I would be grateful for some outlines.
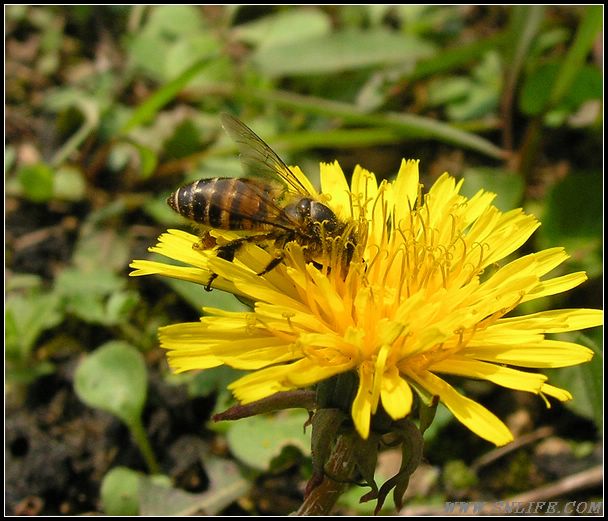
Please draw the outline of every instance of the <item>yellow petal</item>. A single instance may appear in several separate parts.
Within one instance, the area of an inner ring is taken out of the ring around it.
[[[439,398],[459,421],[479,436],[499,446],[505,445],[513,440],[512,434],[502,421],[480,404],[460,394],[449,384],[431,373],[425,371],[407,375],[416,381],[432,394],[439,396]]]
[[[539,283],[535,288],[522,298],[522,303],[532,300],[564,292],[576,287],[587,280],[587,275],[583,272],[579,272],[575,273],[569,274]]]
[[[304,186],[305,190],[309,193],[316,197],[319,194],[308,178],[302,171],[298,166],[289,166],[289,168],[298,180],[302,186]]]
[[[413,394],[411,389],[407,382],[401,376],[396,368],[388,371],[383,375],[382,382],[381,400],[383,407],[392,419],[397,420],[406,417],[411,411],[413,400]]]
[[[367,170],[357,165],[354,170],[352,177],[351,186],[352,192],[358,199],[352,203],[359,207],[361,213],[366,219],[371,220],[373,207],[373,203],[376,197],[378,190],[378,185],[375,175]],[[356,209],[354,214],[357,215]]]
[[[465,353],[467,357],[503,364],[510,364],[524,367],[537,368],[550,368],[565,367],[587,362],[593,358],[593,351],[583,346],[569,342],[544,339],[538,342],[526,343],[519,343],[512,345],[467,346]]]
[[[538,394],[547,378],[546,376],[538,373],[530,373],[475,360],[472,360],[465,357],[452,356],[448,358],[434,363],[429,366],[429,371],[457,375],[471,378],[487,380],[504,387]]]
[[[327,203],[340,219],[349,219],[353,217],[352,206],[349,187],[343,172],[337,161],[330,163],[320,163],[320,176],[322,191],[325,197],[327,197]]]
[[[393,184],[394,200],[397,204],[393,207],[394,213],[394,222],[399,229],[406,224],[402,221],[408,221],[410,213],[415,207],[419,192],[419,160],[411,160],[407,161],[403,158],[396,179]]]
[[[567,309],[549,310],[522,316],[502,319],[492,327],[503,328],[506,330],[521,329],[534,330],[544,333],[556,333],[580,330],[603,325],[603,310],[579,308],[581,309]]]
[[[559,388],[553,386],[548,384],[544,384],[541,390],[542,393],[556,398],[561,401],[567,401],[572,399],[572,395],[566,390]]]
[[[352,416],[356,430],[363,439],[367,439],[369,435],[371,418],[372,402],[371,403],[373,381],[372,376],[372,372],[365,365],[361,365],[358,370],[359,378],[359,385],[357,393],[352,405]]]

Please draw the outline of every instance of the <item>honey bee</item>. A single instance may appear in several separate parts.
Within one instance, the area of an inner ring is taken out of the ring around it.
[[[246,232],[242,236],[216,247],[217,256],[231,262],[240,248],[246,243],[272,243],[275,248],[274,257],[258,275],[267,273],[279,265],[284,259],[286,245],[294,241],[301,245],[308,261],[316,261],[323,253],[329,240],[344,239],[344,260],[347,265],[352,256],[356,243],[353,224],[339,219],[335,212],[304,186],[298,178],[271,148],[263,140],[241,121],[228,114],[222,114],[221,119],[223,127],[238,147],[243,168],[248,177],[239,178],[219,177],[199,180],[179,188],[168,197],[167,203],[173,210],[190,220],[209,228]],[[214,246],[207,232],[196,247],[207,249]],[[210,291],[211,285],[217,274],[212,274],[205,288]]]

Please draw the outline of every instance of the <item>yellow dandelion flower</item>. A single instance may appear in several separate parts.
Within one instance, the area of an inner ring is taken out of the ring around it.
[[[251,372],[229,386],[243,404],[280,392],[307,387],[342,373],[356,372],[358,387],[351,411],[354,424],[362,439],[369,437],[371,418],[381,406],[394,421],[410,414],[416,394],[426,403],[436,396],[470,431],[499,446],[512,441],[512,434],[503,422],[482,405],[462,394],[442,377],[448,375],[485,380],[506,388],[567,400],[571,394],[548,384],[546,376],[520,368],[557,368],[590,361],[593,351],[574,343],[545,338],[547,334],[578,330],[601,325],[602,311],[591,309],[561,309],[520,316],[508,314],[523,302],[570,290],[587,279],[583,272],[548,278],[544,277],[568,257],[562,248],[553,248],[505,262],[528,239],[540,223],[519,209],[503,213],[491,204],[495,195],[481,190],[469,199],[459,193],[462,183],[444,173],[424,195],[419,183],[418,161],[403,161],[395,180],[378,184],[374,174],[356,167],[349,187],[339,164],[321,164],[321,191],[330,207],[340,218],[364,224],[357,249],[346,275],[340,266],[344,244],[334,244],[324,266],[307,261],[300,245],[289,243],[284,261],[272,271],[259,276],[273,255],[256,244],[246,244],[231,263],[215,256],[214,252],[195,248],[199,237],[173,229],[162,235],[153,251],[184,264],[179,266],[143,260],[133,261],[134,275],[159,274],[206,285],[212,272],[218,275],[213,286],[253,302],[252,312],[230,312],[206,307],[201,321],[161,327],[160,339],[172,368],[177,372],[226,365]],[[233,240],[234,232],[214,230],[218,239]]]

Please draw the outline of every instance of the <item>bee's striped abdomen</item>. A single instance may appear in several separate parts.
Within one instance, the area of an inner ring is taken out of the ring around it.
[[[234,230],[262,230],[267,228],[270,223],[266,222],[268,211],[268,204],[272,199],[271,192],[273,188],[257,180],[232,178],[214,178],[196,181],[177,190],[169,197],[167,201],[170,207],[181,215],[198,223],[221,229]]]

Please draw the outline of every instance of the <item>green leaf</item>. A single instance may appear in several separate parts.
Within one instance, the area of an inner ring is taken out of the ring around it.
[[[223,309],[229,311],[245,311],[251,309],[238,301],[235,296],[230,293],[217,290],[208,293],[201,285],[175,279],[162,279],[168,285],[196,310],[200,312],[203,306],[213,307]]]
[[[578,414],[595,422],[599,432],[603,431],[603,376],[604,360],[602,350],[602,328],[597,327],[582,333],[573,333],[563,336],[564,340],[574,342],[588,347],[594,351],[594,356],[590,362],[576,366],[542,371],[549,376],[549,383],[567,390],[573,395],[573,399],[564,404]]]
[[[146,23],[140,31],[133,34],[129,46],[129,60],[132,67],[142,70],[150,77],[158,81],[163,82],[173,77],[168,71],[170,66],[169,55],[175,46],[181,46],[183,42],[209,33],[205,25],[199,8],[194,6],[157,6],[149,9],[149,16]],[[191,60],[186,66],[191,65],[193,61],[197,59],[197,55],[191,55]],[[185,69],[181,68],[180,72]]]
[[[236,370],[228,366],[223,365],[218,367],[207,369],[196,374],[193,377],[188,383],[188,388],[189,396],[201,396],[205,397],[215,393],[221,393],[226,392],[227,385],[244,375],[243,371]]]
[[[5,175],[12,169],[16,162],[17,156],[15,146],[5,145],[5,159],[4,163]]]
[[[172,159],[185,157],[199,150],[202,144],[200,134],[194,123],[190,120],[186,120],[176,127],[173,134],[164,144],[164,152],[168,158]]]
[[[128,310],[133,304],[134,296],[123,292],[126,281],[108,269],[99,269],[91,272],[74,268],[70,268],[61,272],[57,277],[55,283],[55,292],[63,297],[66,311],[70,312],[88,322],[110,325],[118,323],[127,319],[119,310]]]
[[[227,434],[227,440],[230,448],[235,457],[251,467],[261,470],[267,470],[270,466],[273,459],[279,457],[283,449],[288,446],[294,446],[298,448],[307,456],[310,452],[310,435],[304,433],[303,427],[308,418],[308,413],[289,410],[270,416],[256,416],[235,422]]]
[[[19,169],[17,176],[25,197],[35,202],[45,202],[49,200],[53,197],[53,192],[54,176],[53,169],[49,166],[43,163],[36,163],[38,164],[28,165]]]
[[[205,471],[209,479],[209,486],[204,493],[194,494],[185,492],[158,482],[157,477],[148,478],[143,477],[140,481],[141,514],[152,516],[185,516],[197,514],[216,515],[236,500],[244,496],[250,488],[250,483],[241,476],[238,467],[234,462],[218,458],[210,454],[201,454],[201,461],[204,465]]]
[[[199,7],[188,5],[165,5],[152,8],[145,28],[152,33],[164,35],[168,38],[182,37],[198,33],[206,29]]]
[[[560,246],[565,247],[568,254],[572,257],[569,262],[586,271],[590,277],[600,276],[602,269],[602,243],[603,239],[602,226],[602,196],[603,192],[602,177],[597,172],[571,174],[550,189],[545,198],[545,212],[542,219],[543,223],[536,235],[536,239],[541,248]]]
[[[155,170],[158,164],[158,157],[156,152],[150,148],[146,146],[139,144],[133,143],[139,154],[140,166],[140,171],[142,179],[147,179],[151,177]]]
[[[467,168],[462,175],[464,182],[461,193],[469,198],[482,189],[488,192],[496,193],[496,197],[492,203],[504,212],[521,207],[525,186],[524,180],[518,175],[513,172],[500,168],[478,167],[476,168]]]
[[[475,39],[471,44],[459,45],[452,48],[444,49],[428,58],[423,59],[417,63],[413,71],[408,77],[412,81],[433,76],[443,72],[454,70],[462,67],[468,63],[478,59],[488,51],[492,51],[504,44],[507,34],[502,32],[485,39]]]
[[[548,105],[551,88],[557,78],[560,67],[560,63],[554,62],[545,64],[527,77],[524,83],[520,99],[520,110],[526,115],[536,115],[542,113]],[[601,72],[595,67],[587,65],[578,70],[567,93],[560,99],[560,103],[555,108],[572,112],[585,102],[591,99],[601,99],[603,92],[603,84]]]
[[[378,127],[382,130],[391,129],[399,133],[401,137],[434,139],[453,144],[460,147],[472,149],[492,157],[505,160],[507,153],[488,140],[483,138],[476,134],[462,130],[452,125],[441,122],[435,119],[409,114],[393,112],[385,112],[381,114],[369,114],[350,104],[312,96],[305,96],[286,91],[251,89],[247,92],[239,93],[244,98],[248,99],[252,98],[309,113],[322,114],[325,118],[329,115],[340,117],[349,122]]]
[[[62,87],[51,90],[46,96],[44,102],[48,110],[57,113],[58,129],[64,131],[71,130],[72,126],[76,124],[75,117],[80,125],[54,154],[50,164],[56,167],[62,165],[72,153],[76,151],[90,134],[98,128],[101,114],[110,103],[109,94],[104,92],[98,85],[100,92],[93,96],[87,91],[69,87]],[[62,130],[62,126],[67,127]]]
[[[576,35],[565,56],[560,62],[560,66],[559,71],[552,86],[548,103],[550,107],[556,106],[572,87],[573,82],[585,63],[588,55],[592,49],[596,42],[597,37],[601,33],[603,25],[603,7],[598,5],[584,7],[582,19],[577,29]]]
[[[143,356],[136,349],[126,342],[118,341],[113,341],[105,344],[83,360],[76,370],[74,380],[75,391],[80,399],[88,405],[108,412],[116,416],[129,426],[137,424],[141,415],[146,398],[147,388],[147,374]]]
[[[234,37],[247,43],[255,45],[260,49],[301,42],[308,39],[325,35],[331,31],[331,21],[328,15],[319,9],[310,7],[281,11],[235,27],[233,31]]]
[[[213,55],[201,58],[171,81],[167,83],[153,94],[145,101],[137,107],[133,114],[121,129],[121,134],[125,135],[131,130],[136,127],[152,120],[161,108],[175,98],[180,91],[184,88],[198,75],[206,68],[208,64],[215,56]]]
[[[85,197],[86,183],[81,171],[73,167],[67,166],[62,166],[56,170],[54,178],[54,197],[58,199],[69,201],[80,201]]]
[[[552,84],[553,84],[557,75],[559,68],[559,64],[555,62],[544,64],[525,78],[519,99],[519,108],[524,114],[532,116],[540,114],[545,108],[548,102]]]
[[[81,234],[76,244],[73,259],[74,266],[87,274],[100,273],[102,278],[111,277],[110,271],[116,272],[124,270],[130,259],[128,241],[126,235],[114,225],[99,226],[94,222],[98,219],[110,219],[112,206],[109,204],[103,208],[103,212],[107,212],[105,218],[102,213],[90,213],[86,221],[81,227]],[[124,211],[120,204],[114,207],[117,216]],[[119,283],[115,287],[121,287]],[[118,276],[116,280],[121,280]]]
[[[52,293],[43,293],[38,290],[25,295],[9,295],[6,300],[5,317],[6,332],[5,343],[6,355],[8,359],[21,363],[27,362],[36,343],[42,332],[58,325],[63,319],[64,314],[59,295]]]
[[[601,71],[596,67],[592,65],[584,65],[579,71],[573,81],[572,86],[564,96],[563,103],[574,111],[576,109],[585,102],[594,99],[602,99],[603,93],[603,77]]]
[[[311,39],[286,45],[259,49],[252,57],[253,62],[263,72],[271,76],[319,74],[329,74],[366,67],[409,63],[413,65],[417,60],[432,55],[434,51],[433,45],[414,37],[383,29],[363,30],[350,29]]]
[[[221,42],[211,33],[193,35],[188,38],[180,38],[166,50],[165,80],[170,80],[176,77],[197,62],[200,57],[209,56],[215,58],[209,60],[206,64],[204,70],[193,79],[189,86],[193,88],[203,88],[208,85],[226,81],[232,81],[232,64],[228,58],[222,55]]]
[[[104,477],[101,485],[100,496],[104,513],[110,516],[135,516],[139,514],[139,483],[142,476],[140,473],[125,467],[115,467],[108,472]]]
[[[450,77],[431,82],[429,86],[428,93],[428,99],[427,101],[430,106],[437,106],[466,98],[468,92],[471,87],[472,83],[471,79],[467,77]]]

